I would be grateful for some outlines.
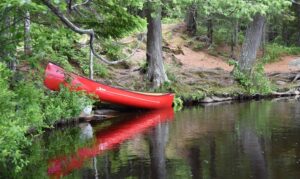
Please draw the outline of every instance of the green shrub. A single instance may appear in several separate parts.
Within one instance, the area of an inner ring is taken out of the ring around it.
[[[237,61],[232,60],[228,63],[231,65],[234,65],[233,75],[234,77],[245,90],[250,94],[257,94],[255,93],[263,94],[267,94],[271,92],[272,91],[272,87],[270,82],[264,73],[264,68],[263,64],[257,64],[253,69],[252,73],[249,75],[241,71],[238,65]]]
[[[44,106],[45,122],[50,125],[51,124],[56,121],[60,119],[68,119],[79,115],[82,110],[85,106],[92,105],[93,100],[89,98],[82,92],[72,92],[67,88],[62,86],[60,90],[61,91],[48,91],[48,93],[44,98]]]
[[[10,85],[11,73],[2,62],[0,65],[0,111],[1,115],[0,122],[0,170],[11,169],[18,173],[27,163],[26,157],[24,154],[24,150],[31,145],[31,138],[25,136],[29,128],[33,127],[39,131],[44,127],[51,125],[56,121],[63,118],[66,119],[77,116],[85,106],[92,104],[93,100],[92,100],[81,92],[71,92],[63,86],[59,92],[52,92],[43,90],[41,81],[27,82],[22,81],[17,83],[12,88]]]

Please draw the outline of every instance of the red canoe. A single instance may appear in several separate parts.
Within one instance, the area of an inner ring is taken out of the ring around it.
[[[87,93],[96,95],[101,101],[115,104],[129,106],[133,107],[151,109],[155,109],[171,107],[174,99],[174,94],[168,93],[164,94],[150,93],[143,93],[131,91],[120,89],[113,87],[108,86],[86,78],[72,73],[67,73],[60,67],[54,64],[49,63],[46,68],[45,74],[45,78],[44,82],[45,86],[52,90],[59,90],[61,84],[63,84],[70,87],[71,90],[82,91],[86,91]],[[71,79],[69,85],[67,85],[66,79]]]
[[[137,135],[145,132],[149,129],[159,124],[160,123],[173,120],[174,113],[172,108],[167,108],[163,109],[150,111],[143,115],[130,120],[126,120],[116,125],[111,126],[103,130],[96,132],[95,136],[96,138],[94,145],[90,147],[86,147],[78,149],[77,152],[69,156],[64,156],[56,157],[50,160],[49,159],[48,174],[51,178],[60,178],[63,176],[67,175],[74,170],[81,168],[85,161],[95,156],[103,154],[106,151],[114,148],[119,146],[123,142]]]

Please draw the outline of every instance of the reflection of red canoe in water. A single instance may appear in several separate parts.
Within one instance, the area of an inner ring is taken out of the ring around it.
[[[93,147],[88,148],[82,148],[78,150],[76,154],[68,157],[59,157],[55,159],[50,160],[48,171],[49,176],[60,178],[58,177],[66,175],[75,169],[79,169],[83,165],[84,161],[97,155],[101,154],[107,150],[111,149],[117,146],[124,141],[131,138],[136,135],[140,133],[144,132],[148,129],[155,126],[161,122],[173,119],[173,108],[167,108],[159,110],[150,111],[143,115],[130,120],[123,121],[122,123],[114,125],[96,133],[96,141]]]
[[[95,94],[102,101],[116,104],[129,106],[141,108],[155,109],[162,108],[171,107],[174,99],[174,94],[166,93],[167,94],[146,93],[142,93],[124,90],[108,86],[94,81],[72,73],[73,74],[69,74],[72,80],[71,85],[73,88],[70,89],[82,90],[88,92],[86,93]],[[65,71],[58,66],[51,63],[50,62],[47,66],[45,73],[45,78],[44,82],[45,86],[52,90],[59,90],[60,83],[65,83]]]

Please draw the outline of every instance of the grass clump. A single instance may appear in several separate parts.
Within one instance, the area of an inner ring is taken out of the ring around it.
[[[279,58],[285,55],[299,55],[300,53],[300,47],[293,46],[289,47],[281,45],[276,43],[273,43],[271,44],[266,45],[265,52],[265,54],[263,58],[262,57],[262,61],[264,64],[268,63],[272,63],[277,61],[281,59]]]

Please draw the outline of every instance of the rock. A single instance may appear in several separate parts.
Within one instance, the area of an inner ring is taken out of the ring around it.
[[[298,90],[295,90],[294,93],[295,95],[299,95],[300,93]]]
[[[214,102],[218,102],[223,101],[223,99],[219,97],[215,96],[213,96],[211,97]]]
[[[206,97],[199,102],[204,103],[211,103],[215,101],[213,99],[209,97]]]
[[[276,81],[276,84],[279,85],[286,85],[286,82],[282,81]]]
[[[120,112],[118,112],[118,111],[110,109],[98,109],[94,111],[94,114],[99,115],[115,115]]]
[[[297,58],[295,59],[291,61],[290,61],[288,65],[292,67],[296,67],[300,68],[300,58]]]
[[[214,102],[220,102],[232,100],[232,98],[230,97],[226,97],[224,98],[222,97],[213,96],[211,97]]]
[[[93,106],[91,105],[89,105],[85,107],[79,116],[79,117],[83,117],[90,116],[91,115]]]

